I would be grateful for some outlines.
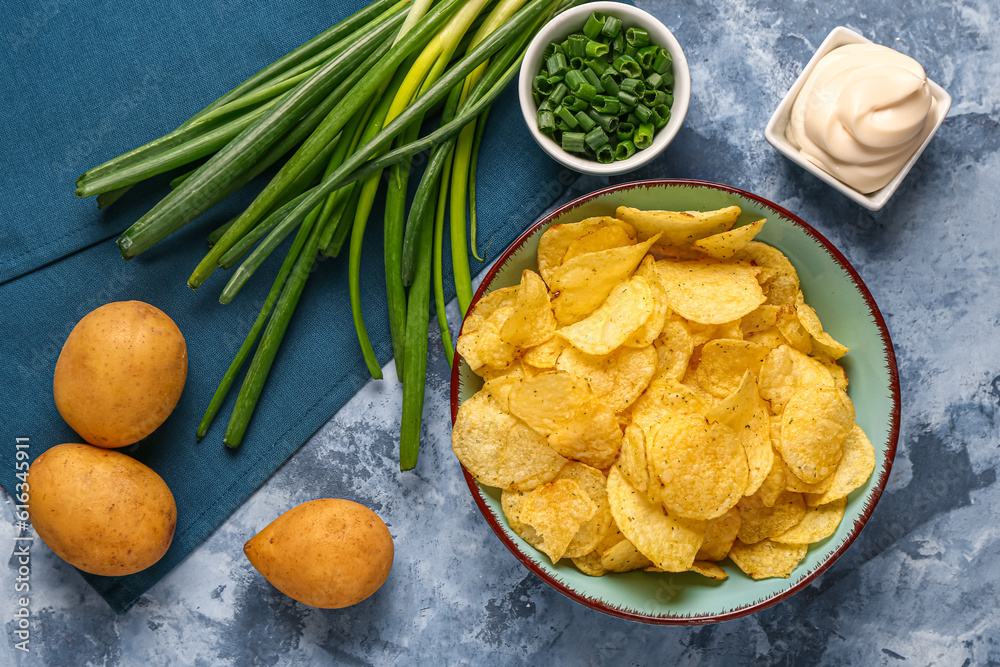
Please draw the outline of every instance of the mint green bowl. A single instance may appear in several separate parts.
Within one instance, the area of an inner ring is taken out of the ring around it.
[[[733,205],[741,206],[740,224],[766,217],[768,221],[757,238],[778,248],[790,259],[798,272],[806,301],[816,309],[827,332],[852,349],[841,361],[850,381],[848,392],[856,407],[856,420],[870,438],[876,450],[876,468],[866,484],[849,495],[845,517],[834,535],[810,547],[807,556],[788,579],[752,580],[728,560],[720,563],[730,576],[724,581],[713,581],[695,573],[652,573],[640,571],[589,578],[570,563],[553,565],[546,556],[519,538],[509,527],[500,507],[500,490],[478,484],[466,470],[465,476],[475,502],[500,540],[522,564],[559,592],[593,609],[617,617],[646,623],[686,625],[726,621],[766,608],[801,590],[831,565],[851,545],[871,515],[888,479],[898,438],[900,411],[899,384],[894,353],[886,325],[868,289],[844,256],[818,232],[793,214],[760,197],[726,186],[698,181],[650,180],[609,187],[573,201],[535,223],[500,256],[478,290],[473,303],[487,291],[517,284],[523,269],[537,270],[536,253],[539,237],[549,226],[599,215],[613,215],[616,207],[625,205],[641,209],[711,210]],[[458,356],[452,375],[451,407],[453,424],[460,403],[477,392],[483,383]]]

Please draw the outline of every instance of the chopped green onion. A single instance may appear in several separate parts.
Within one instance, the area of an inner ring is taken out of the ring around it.
[[[586,43],[585,50],[586,56],[590,58],[595,58],[602,57],[608,54],[610,50],[609,45],[598,42],[589,39]]]
[[[638,102],[638,97],[624,90],[620,90],[617,96],[622,106],[628,110],[634,109],[634,108]]]
[[[672,63],[672,59],[670,53],[661,47],[653,61],[652,69],[657,73],[663,75],[669,71]]]
[[[645,85],[642,80],[635,78],[624,78],[620,84],[620,89],[640,98],[645,92]]]
[[[616,96],[619,92],[620,88],[614,77],[611,73],[606,73],[601,77],[601,81],[606,93]]]
[[[538,111],[538,127],[543,132],[550,133],[555,131],[555,118],[554,113],[550,110]]]
[[[594,87],[598,94],[603,94],[605,90],[597,74],[591,69],[588,68],[583,70],[583,74],[587,81],[589,83]]]
[[[566,96],[562,101],[563,106],[574,112],[583,111],[589,107],[589,104],[587,100],[581,99],[571,94]]]
[[[646,78],[646,84],[649,89],[658,89],[662,87],[663,83],[662,76],[658,73],[654,71],[649,74]]]
[[[618,127],[619,121],[617,116],[601,114],[592,110],[589,113],[590,117],[608,134],[615,133]]]
[[[632,139],[635,128],[632,124],[627,122],[620,122],[618,127],[617,134],[618,141],[620,142]]]
[[[635,131],[634,139],[634,143],[637,149],[642,150],[650,147],[653,141],[654,127],[652,123],[641,123]]]
[[[597,148],[596,153],[596,158],[599,164],[609,164],[615,161],[615,149],[612,148],[610,144],[605,144]]]
[[[641,122],[646,122],[650,121],[650,117],[652,113],[652,110],[641,103],[638,103],[635,108],[634,112]]]
[[[628,44],[638,48],[646,47],[650,42],[648,32],[644,29],[632,27],[627,29],[626,34],[626,40]]]
[[[602,30],[602,35],[608,39],[614,39],[620,32],[622,25],[621,20],[614,16],[607,15]]]
[[[533,90],[545,96],[549,95],[553,90],[553,86],[549,83],[548,78],[542,75],[534,77],[532,85]]]
[[[546,64],[547,70],[550,76],[556,76],[565,75],[569,68],[566,56],[561,51],[557,51],[547,59]]]
[[[582,132],[563,132],[561,139],[561,147],[568,152],[583,153],[585,149],[585,134]]]
[[[563,45],[564,50],[567,55],[571,57],[583,57],[587,55],[587,45],[588,41],[586,36],[579,34],[570,34],[567,38]]]
[[[613,64],[614,69],[621,73],[626,77],[631,78],[638,78],[642,72],[640,64],[635,59],[628,55],[624,54],[617,57]]]
[[[588,131],[594,127],[596,123],[592,118],[583,111],[579,111],[575,113],[575,117],[580,126],[585,132]]]
[[[557,105],[562,101],[569,92],[569,88],[564,83],[560,82],[555,87],[549,95],[548,98],[551,103]]]
[[[615,160],[625,160],[633,156],[636,151],[636,147],[632,141],[627,139],[619,142],[615,152]]]
[[[571,111],[562,106],[558,106],[555,112],[558,117],[564,122],[569,129],[574,130],[579,127],[579,124],[575,117]]]
[[[583,29],[584,35],[592,40],[596,40],[601,33],[606,23],[606,16],[599,12],[593,12],[588,19]]]
[[[601,127],[595,127],[585,135],[584,139],[586,143],[591,149],[596,151],[598,148],[609,143],[609,138]]]
[[[603,95],[598,95],[592,103],[592,108],[596,111],[603,114],[618,114],[620,110],[620,101],[615,97]]]

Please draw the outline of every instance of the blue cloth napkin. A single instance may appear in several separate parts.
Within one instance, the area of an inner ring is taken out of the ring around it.
[[[233,453],[220,442],[236,393],[235,389],[205,440],[195,443],[194,430],[220,379],[257,314],[283,253],[277,252],[229,306],[216,303],[226,276],[215,276],[195,292],[184,281],[206,250],[205,235],[248,203],[253,193],[240,193],[135,260],[123,261],[113,239],[167,192],[165,177],[136,188],[106,212],[97,211],[95,201],[74,199],[74,179],[86,169],[168,131],[247,76],[358,8],[361,0],[248,3],[223,0],[199,3],[176,0],[88,0],[70,4],[14,3],[8,7],[6,43],[0,49],[0,77],[7,92],[0,108],[0,155],[4,156],[0,205],[0,311],[5,329],[0,339],[0,434],[9,441],[0,445],[0,484],[10,492],[16,487],[15,438],[29,438],[31,460],[56,443],[81,441],[56,412],[52,394],[53,370],[62,345],[77,320],[106,302],[135,299],[155,304],[175,320],[186,337],[189,355],[188,381],[176,410],[152,436],[125,451],[159,472],[171,489],[178,505],[178,524],[171,548],[159,563],[136,575],[114,578],[83,575],[120,614],[192,551],[368,380],[350,317],[345,261],[326,259],[311,276],[243,444]],[[479,245],[489,243],[488,260],[505,248],[573,180],[534,145],[520,115],[513,85],[494,104],[479,161]],[[362,284],[364,312],[376,354],[383,365],[391,358],[379,224],[371,224],[365,239]]]

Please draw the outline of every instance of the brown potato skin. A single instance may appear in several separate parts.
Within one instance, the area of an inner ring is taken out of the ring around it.
[[[176,525],[177,513],[174,499],[168,486],[153,470],[125,454],[84,444],[68,443],[52,447],[34,460],[29,469],[30,500],[29,515],[36,533],[57,555],[72,565],[88,573],[110,576],[127,575],[146,569],[158,561],[170,546]]]
[[[53,386],[56,407],[67,423],[88,443],[102,447],[115,448],[130,445],[148,436],[169,416],[180,398],[186,379],[188,360],[184,337],[172,319],[155,307],[140,301],[124,301],[106,304],[87,314],[73,329],[63,347],[56,365]]]
[[[394,551],[392,537],[385,523],[369,508],[349,500],[328,498],[308,501],[282,514],[246,543],[243,549],[251,564],[279,591],[300,602],[317,608],[337,609],[353,605],[369,597],[385,582],[391,569]]]

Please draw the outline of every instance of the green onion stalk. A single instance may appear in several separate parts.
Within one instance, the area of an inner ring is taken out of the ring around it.
[[[528,40],[553,13],[580,0],[376,0],[247,79],[164,136],[90,169],[77,180],[77,197],[97,196],[99,207],[110,206],[138,182],[172,171],[171,191],[120,236],[117,244],[124,258],[133,258],[181,229],[275,164],[280,169],[244,211],[208,233],[208,249],[187,280],[195,290],[219,269],[233,270],[220,295],[220,303],[230,303],[274,251],[285,247],[285,255],[257,317],[219,384],[195,433],[200,441],[207,433],[233,387],[244,373],[222,442],[235,449],[244,439],[277,353],[320,253],[333,257],[348,247],[348,279],[353,319],[363,357],[372,377],[381,377],[381,368],[370,342],[361,310],[361,250],[381,183],[386,182],[383,228],[386,292],[397,378],[404,385],[399,462],[404,471],[417,465],[427,364],[430,303],[434,300],[448,364],[454,356],[445,312],[443,246],[446,222],[452,245],[452,263],[461,312],[467,311],[472,291],[467,249],[468,207],[473,258],[483,261],[476,246],[475,173],[488,108],[516,74]],[[407,189],[413,155],[430,148],[430,159],[408,208]],[[437,129],[425,131],[423,122],[443,108]]]

